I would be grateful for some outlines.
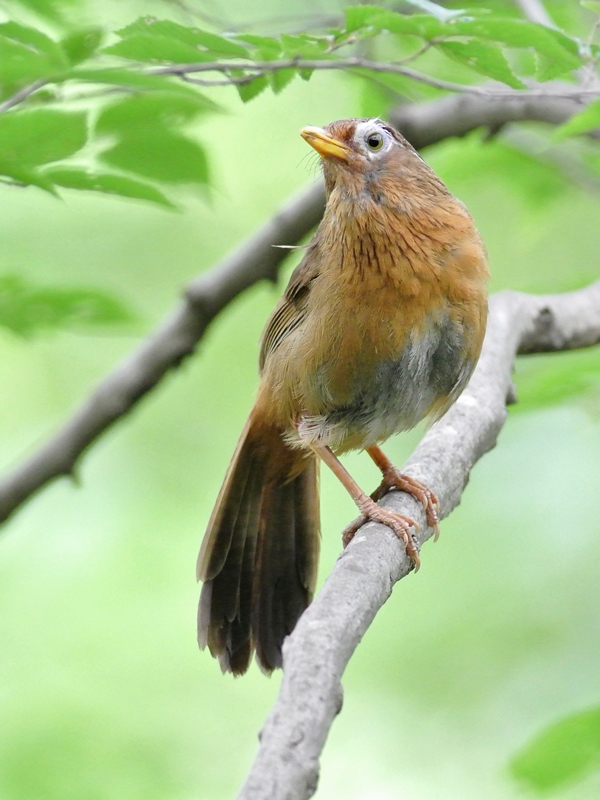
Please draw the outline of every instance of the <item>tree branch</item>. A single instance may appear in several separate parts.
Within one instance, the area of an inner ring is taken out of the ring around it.
[[[275,279],[278,266],[289,255],[288,251],[275,248],[273,244],[298,242],[317,224],[322,214],[324,203],[323,190],[319,184],[301,192],[252,237],[211,271],[195,280],[187,289],[184,300],[133,353],[124,359],[99,385],[90,397],[55,436],[21,465],[0,484],[0,522],[5,520],[29,497],[50,481],[60,476],[72,474],[77,461],[97,437],[124,415],[173,368],[192,352],[211,321],[238,294],[261,279]]]
[[[51,440],[0,481],[0,522],[5,521],[33,494],[58,477],[72,474],[83,454],[98,437],[123,416],[172,369],[194,350],[212,319],[238,294],[261,279],[273,279],[287,252],[272,246],[297,243],[319,222],[324,203],[323,187],[319,183],[298,195],[252,237],[207,274],[201,276],[188,287],[185,298],[140,346],[113,370]],[[581,107],[574,100],[524,98],[491,102],[485,98],[447,97],[431,102],[401,106],[391,112],[391,119],[418,150],[448,137],[462,135],[479,126],[499,126],[507,122],[530,119],[556,123],[563,122]]]
[[[398,105],[391,110],[389,119],[415,147],[422,148],[454,136],[462,136],[479,127],[497,130],[508,123],[523,121],[538,121],[556,125],[562,124],[585,107],[578,99],[559,97],[522,97],[497,98],[492,101],[488,98],[456,95],[419,103]],[[600,138],[600,131],[590,131],[591,138]]]
[[[384,526],[368,522],[357,534],[338,560],[323,587],[283,646],[284,670],[278,698],[261,732],[259,752],[237,800],[305,800],[313,795],[318,782],[319,759],[334,717],[341,711],[343,692],[340,680],[349,659],[378,611],[390,595],[394,584],[410,572],[413,564],[396,536]],[[512,394],[511,372],[516,354],[571,349],[600,343],[600,280],[586,289],[564,295],[535,296],[505,291],[491,298],[489,324],[481,359],[467,388],[447,414],[431,428],[402,470],[429,486],[437,495],[444,518],[458,505],[474,464],[493,446],[506,418],[506,401]],[[404,493],[390,492],[381,504],[416,520],[421,526],[417,539],[419,546],[432,535],[420,504]]]
[[[9,110],[49,83],[49,79],[40,79],[18,91],[0,104],[0,114]]]

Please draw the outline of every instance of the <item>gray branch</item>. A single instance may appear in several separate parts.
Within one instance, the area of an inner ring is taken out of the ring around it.
[[[340,59],[304,59],[296,57],[294,58],[266,61],[239,60],[241,59],[171,65],[152,68],[148,74],[178,76],[201,86],[214,86],[244,84],[258,77],[289,69],[326,70],[350,70],[359,69],[377,73],[401,75],[417,82],[443,90],[487,99],[491,102],[501,99],[541,99],[552,98],[585,99],[589,101],[598,97],[599,91],[597,87],[588,87],[573,85],[565,82],[546,85],[534,82],[528,89],[503,88],[503,84],[485,85],[460,84],[431,76],[402,65],[402,62],[380,62],[358,57],[351,57]],[[204,74],[214,72],[222,73],[225,77],[218,79],[191,78],[190,75]],[[235,77],[236,72],[243,72],[246,74]]]
[[[319,759],[334,718],[341,709],[343,692],[340,680],[349,659],[377,613],[391,593],[394,584],[409,573],[413,566],[398,538],[384,526],[369,522],[358,533],[338,560],[323,587],[283,646],[284,670],[278,698],[261,732],[259,752],[237,800],[304,800],[315,793],[319,772]],[[447,517],[458,504],[475,462],[493,447],[506,418],[506,403],[513,395],[511,375],[515,354],[572,349],[600,343],[600,280],[586,289],[564,295],[535,296],[506,291],[491,297],[489,325],[480,362],[467,388],[447,414],[431,428],[402,470],[428,485],[439,497],[442,517]],[[381,504],[416,520],[421,527],[417,539],[419,546],[430,536],[422,508],[407,494],[391,491]]]
[[[56,478],[72,474],[81,457],[97,438],[132,409],[138,401],[194,350],[212,319],[242,291],[262,279],[273,279],[288,252],[272,246],[297,243],[319,222],[324,203],[322,184],[316,184],[296,197],[232,254],[206,274],[199,277],[188,287],[184,299],[146,339],[110,373],[60,430],[44,445],[0,481],[0,522],[6,520],[31,496]],[[391,119],[418,150],[452,136],[460,136],[477,127],[498,127],[511,121],[536,120],[557,124],[564,121],[581,108],[579,101],[553,98],[488,99],[460,96],[412,105],[403,105],[391,111]]]
[[[463,136],[475,129],[481,127],[494,131],[512,122],[535,121],[558,125],[566,122],[569,118],[583,109],[586,105],[578,100],[555,97],[535,98],[497,98],[492,101],[483,97],[460,95],[451,95],[438,100],[412,104],[400,105],[390,111],[390,120],[415,147],[422,148],[454,136]],[[598,129],[590,134],[596,139],[600,133]]]
[[[300,194],[290,202],[251,238],[207,274],[201,276],[188,286],[184,299],[142,344],[121,362],[99,385],[89,398],[57,434],[0,483],[0,522],[6,520],[24,501],[50,481],[60,476],[72,474],[78,460],[89,446],[108,428],[122,417],[171,370],[192,353],[212,319],[238,294],[261,279],[275,279],[279,265],[290,252],[276,248],[273,244],[294,243],[302,239],[319,221],[324,207],[323,191],[321,185],[314,185]]]

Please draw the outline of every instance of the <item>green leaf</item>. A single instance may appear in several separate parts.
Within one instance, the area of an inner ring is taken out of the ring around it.
[[[293,68],[277,70],[268,74],[267,78],[272,89],[275,94],[279,94],[297,75],[297,70]]]
[[[600,0],[580,0],[580,5],[585,8],[597,14],[600,14]]]
[[[60,160],[73,154],[83,147],[87,140],[87,114],[83,112],[63,112],[45,109],[33,109],[29,110],[12,110],[0,116],[0,174],[26,185],[34,185],[56,195],[54,185],[50,178],[39,172],[36,167],[42,164]]]
[[[588,132],[600,126],[600,100],[596,100],[589,105],[581,112],[575,115],[565,123],[557,128],[553,133],[553,140],[560,140],[575,135]]]
[[[489,19],[457,20],[448,25],[455,33],[494,41],[510,47],[521,48],[533,48],[539,59],[537,80],[545,81],[579,68],[583,62],[577,54],[577,44],[567,36],[538,24],[521,20],[493,18]]]
[[[192,120],[198,115],[199,109],[195,100],[180,94],[160,92],[129,97],[104,110],[98,118],[96,129],[100,134],[108,134],[117,138],[117,142],[101,154],[100,158],[105,162],[124,170],[136,173],[150,179],[172,183],[193,183],[206,184],[208,180],[208,169],[204,150],[196,143],[172,129]]]
[[[102,52],[141,62],[153,62],[192,63],[212,60],[209,56],[192,46],[177,39],[147,34],[132,36],[112,46],[105,48]]]
[[[344,9],[345,17],[345,32],[354,32],[370,25],[372,17],[385,11],[386,10],[376,5],[371,6],[356,5]]]
[[[76,65],[90,58],[98,49],[102,41],[103,33],[100,28],[87,28],[72,32],[67,36],[61,40],[60,44],[68,59],[71,65]]]
[[[394,12],[384,10],[379,14],[374,16],[371,23],[376,28],[394,33],[418,36],[426,40],[429,40],[444,35],[446,31],[444,25],[438,20],[428,15],[420,15],[416,14],[408,17]]]
[[[151,17],[143,17],[132,23],[116,33],[124,40],[130,40],[139,36],[163,38],[177,40],[184,44],[188,45],[197,52],[201,49],[206,51],[211,57],[235,57],[248,58],[248,50],[240,44],[228,38],[208,32],[196,27],[187,27],[168,20],[161,20]]]
[[[0,24],[0,36],[19,42],[29,47],[36,52],[45,54],[56,69],[61,69],[69,65],[62,48],[55,41],[39,30],[12,21],[6,23]]]
[[[516,89],[522,89],[527,87],[513,73],[504,54],[498,45],[476,40],[472,40],[466,43],[458,42],[445,42],[438,44],[437,48],[453,59],[488,77],[502,82]]]
[[[68,72],[64,75],[64,79],[102,84],[121,86],[136,90],[165,92],[170,95],[184,95],[197,105],[198,113],[222,111],[220,107],[205,95],[201,94],[197,89],[169,75],[156,75],[142,72],[134,69],[119,68],[84,69],[79,68]]]
[[[431,15],[414,15],[408,16],[375,6],[357,6],[346,9],[346,27],[349,32],[368,26],[377,31],[385,30],[395,33],[418,36],[427,40],[447,34],[447,30],[443,23]]]
[[[238,40],[246,42],[254,46],[257,50],[257,54],[264,60],[273,60],[277,58],[281,55],[281,42],[276,39],[271,37],[259,36],[251,34],[245,34],[237,37]]]
[[[282,55],[287,58],[294,58],[315,59],[322,58],[328,51],[330,44],[328,40],[324,37],[316,37],[303,34],[291,36],[284,33],[281,37]]]
[[[177,208],[166,196],[153,185],[114,173],[93,171],[85,167],[52,167],[44,169],[43,174],[51,179],[55,184],[66,188],[105,193],[129,198],[146,200],[171,209]]]
[[[265,76],[260,76],[247,83],[241,84],[237,84],[236,88],[241,99],[244,103],[248,102],[256,97],[269,86],[269,82]],[[231,71],[231,74],[238,77],[242,75],[243,72]]]
[[[67,112],[45,109],[32,109],[30,110],[12,110],[0,116],[0,158],[4,164],[10,163],[23,166],[27,168],[63,159],[78,151],[87,143],[87,112]]]
[[[73,6],[77,3],[77,0],[18,0],[19,4],[34,14],[42,18],[47,19],[64,26],[68,22],[65,18],[65,12],[67,9],[72,10]]]
[[[194,28],[193,32],[198,44],[204,47],[212,55],[216,55],[220,57],[233,58],[237,57],[244,58],[248,58],[248,50],[238,43],[226,38],[209,32]]]
[[[122,302],[107,294],[93,289],[74,288],[64,289],[34,287],[15,276],[2,276],[0,280],[0,325],[22,336],[27,337],[45,330],[78,327],[121,324],[132,321],[134,317]]]
[[[4,161],[0,154],[0,176],[3,176],[23,186],[32,185],[36,186],[56,196],[57,194],[54,184],[49,178],[43,175],[36,168],[27,168],[21,164],[9,161]]]
[[[511,761],[510,768],[513,777],[530,789],[540,792],[554,790],[582,779],[594,771],[600,769],[600,709],[594,708],[565,718],[549,726],[537,736]]]
[[[55,42],[45,35],[34,29],[13,22],[0,24],[0,100],[9,97],[16,92],[40,79],[48,79],[64,70],[69,65],[66,56]]]
[[[127,171],[136,173],[144,177],[161,182],[179,184],[207,184],[209,180],[208,164],[203,148],[188,138],[157,125],[154,130],[146,130],[143,136],[130,136],[123,139],[100,155],[102,161]]]
[[[156,91],[151,93],[131,95],[113,104],[102,111],[98,118],[96,129],[99,133],[119,134],[130,133],[134,135],[146,130],[151,130],[158,126],[176,127],[193,120],[199,115],[208,110],[202,102],[198,103],[196,97],[177,92],[165,91]]]

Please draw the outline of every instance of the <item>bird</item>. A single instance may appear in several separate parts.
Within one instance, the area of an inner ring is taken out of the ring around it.
[[[259,666],[267,675],[282,665],[282,646],[315,592],[320,542],[318,471],[321,460],[339,477],[361,513],[343,532],[344,548],[366,520],[381,522],[393,530],[418,569],[419,557],[413,534],[415,521],[376,504],[389,489],[408,492],[424,505],[428,525],[438,532],[439,505],[431,489],[396,469],[379,446],[395,433],[411,429],[424,418],[434,423],[449,409],[467,384],[480,355],[486,325],[488,269],[486,251],[470,213],[402,135],[383,120],[359,118],[334,121],[324,127],[307,126],[299,134],[321,157],[327,199],[323,218],[263,331],[259,360],[260,380],[254,404],[244,427],[211,516],[198,556],[197,575],[202,584],[198,615],[198,643],[218,659],[223,673],[244,674],[254,655]],[[357,484],[337,457],[350,450],[365,450],[382,472],[381,484],[370,497]]]

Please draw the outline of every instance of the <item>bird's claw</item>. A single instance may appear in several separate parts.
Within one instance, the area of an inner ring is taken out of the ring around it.
[[[423,484],[411,477],[403,474],[394,466],[385,471],[381,484],[370,497],[375,501],[379,501],[390,489],[396,489],[410,494],[423,505],[426,514],[428,526],[434,530],[434,542],[439,538],[439,503],[435,494]]]
[[[365,496],[365,499],[360,502],[361,515],[345,528],[342,535],[343,545],[345,549],[361,526],[370,521],[381,523],[392,529],[400,539],[404,542],[407,554],[413,562],[415,571],[420,568],[420,560],[417,547],[410,529],[418,531],[419,527],[413,520],[409,518],[377,505],[373,499]]]

